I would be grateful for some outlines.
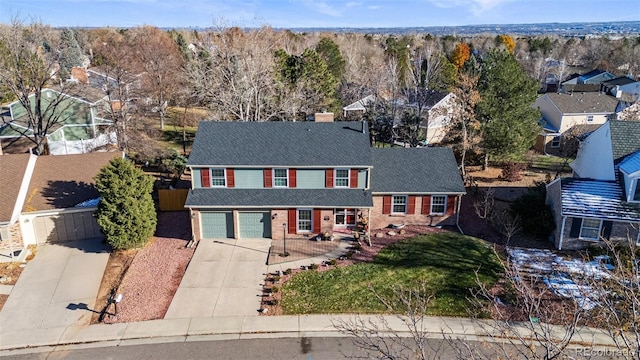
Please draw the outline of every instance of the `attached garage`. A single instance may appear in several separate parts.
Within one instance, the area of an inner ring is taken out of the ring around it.
[[[52,243],[58,243],[94,239],[103,237],[98,224],[94,216],[94,209],[90,210],[76,211],[61,211],[55,214],[37,215],[31,219],[37,244]]]
[[[200,215],[201,218],[202,238],[234,238],[233,225],[233,216],[232,212],[201,212]]]
[[[271,218],[269,212],[238,212],[239,234],[239,238],[271,238]]]

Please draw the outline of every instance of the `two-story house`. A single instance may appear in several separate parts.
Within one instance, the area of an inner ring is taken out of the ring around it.
[[[365,122],[222,122],[202,121],[199,126],[188,162],[192,175],[192,186],[185,205],[191,213],[194,240],[217,238],[268,238],[301,237],[343,229],[349,229],[363,223],[372,229],[385,227],[391,224],[456,224],[460,200],[465,191],[452,151],[447,148],[427,148],[411,149],[397,148],[371,149],[368,127]]]
[[[600,125],[611,119],[615,119],[616,108],[618,104],[618,100],[611,96],[598,92],[549,93],[539,96],[536,100],[534,106],[540,110],[542,117],[539,124],[544,128],[536,142],[536,150],[545,153],[560,149],[563,141],[563,135],[575,127],[583,127],[591,130],[588,125]],[[571,132],[575,134],[576,130]]]
[[[576,160],[570,164],[574,172],[574,177],[558,179],[547,185],[547,202],[553,211],[556,227],[551,237],[557,249],[572,249],[585,247],[589,244],[598,242],[603,238],[619,241],[630,240],[640,241],[640,155],[640,122],[612,120],[604,124],[585,139],[581,144]]]

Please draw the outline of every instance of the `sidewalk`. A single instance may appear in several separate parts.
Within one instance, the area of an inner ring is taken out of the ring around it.
[[[254,316],[202,318],[167,319],[142,322],[83,326],[74,326],[9,332],[0,339],[0,356],[39,352],[55,350],[68,350],[78,348],[116,346],[155,343],[239,339],[297,337],[325,337],[346,336],[335,329],[333,324],[343,321],[348,322],[356,319],[356,315],[300,315],[296,316]],[[485,331],[478,321],[466,318],[427,317],[425,323],[426,331],[431,338],[442,338],[443,333],[454,338],[472,341],[490,340]],[[586,328],[575,335],[572,343],[577,346],[604,347],[614,346],[611,340],[603,331]],[[383,316],[389,329],[403,336],[411,336],[406,326],[398,316]],[[381,317],[374,315],[358,315],[359,319],[381,325]],[[44,347],[39,351],[36,347]]]

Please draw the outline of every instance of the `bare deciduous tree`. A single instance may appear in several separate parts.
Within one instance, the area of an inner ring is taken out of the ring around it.
[[[13,98],[19,102],[22,114],[19,118],[11,122],[8,126],[34,144],[33,152],[37,154],[45,154],[46,137],[50,130],[70,116],[65,110],[72,105],[67,96],[75,94],[75,86],[59,78],[58,53],[56,48],[59,40],[51,28],[38,22],[34,22],[25,25],[21,19],[14,18],[10,25],[0,27],[0,87],[7,89]],[[48,92],[46,98],[43,90],[56,85],[56,92]]]

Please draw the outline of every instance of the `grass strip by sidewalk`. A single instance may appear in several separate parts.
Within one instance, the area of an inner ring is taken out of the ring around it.
[[[383,313],[389,310],[372,294],[370,286],[380,295],[390,298],[394,286],[400,285],[410,288],[418,287],[422,283],[426,284],[428,292],[435,295],[429,311],[429,315],[455,316],[468,316],[470,288],[477,287],[475,270],[483,283],[491,287],[500,277],[502,268],[492,249],[478,239],[451,232],[433,234],[421,235],[398,242],[384,249],[369,263],[359,263],[349,266],[339,267],[323,272],[307,271],[297,274],[283,285],[281,305],[286,314],[337,313]]]

